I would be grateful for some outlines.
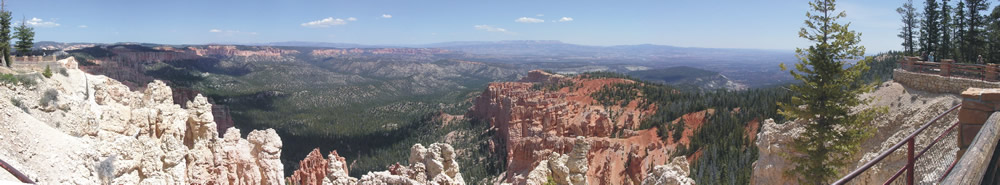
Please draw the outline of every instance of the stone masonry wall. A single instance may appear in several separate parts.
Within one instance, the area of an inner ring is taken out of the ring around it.
[[[968,88],[972,87],[983,88],[1000,88],[1000,82],[989,82],[976,79],[972,79],[956,77],[947,77],[936,74],[928,74],[911,72],[899,69],[895,69],[893,73],[893,80],[905,86],[919,90],[936,93],[945,93],[960,94]]]
[[[960,150],[959,152],[959,156],[964,153],[965,149],[971,144],[982,127],[991,115],[1000,110],[1000,89],[991,89],[969,88],[961,93],[963,100],[962,106],[959,111],[959,133],[958,142]]]

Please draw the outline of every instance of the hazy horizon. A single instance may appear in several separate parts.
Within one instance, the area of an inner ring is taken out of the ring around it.
[[[808,46],[808,42],[796,36],[809,6],[805,3],[726,1],[722,2],[684,1],[651,2],[643,1],[602,2],[588,1],[505,1],[501,2],[415,1],[300,1],[296,2],[236,1],[130,1],[118,0],[95,2],[59,0],[11,1],[6,4],[18,21],[25,20],[36,28],[38,41],[111,43],[128,42],[170,44],[263,43],[298,41],[374,45],[415,45],[461,41],[541,40],[556,40],[579,45],[602,46],[651,44],[684,47],[779,50],[786,51]],[[846,11],[849,16],[843,22],[852,22],[852,28],[862,33],[862,43],[870,53],[899,49],[900,38],[895,37],[900,24],[894,10],[903,2],[846,0],[839,3],[838,9]]]

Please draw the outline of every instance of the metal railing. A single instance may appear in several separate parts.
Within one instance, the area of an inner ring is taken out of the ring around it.
[[[958,123],[957,121],[951,125],[948,129],[944,131],[934,140],[930,143],[916,155],[914,155],[915,149],[915,137],[925,130],[931,125],[949,113],[952,112],[963,105],[959,104],[922,125],[922,126],[912,133],[907,136],[903,141],[901,141],[879,155],[874,159],[866,163],[857,169],[832,184],[839,185],[845,184],[861,174],[893,153],[905,144],[907,147],[907,164],[896,172],[891,178],[887,180],[884,184],[889,184],[896,180],[905,170],[907,184],[911,185],[914,184],[914,165],[917,159],[921,156],[940,140],[954,129]]]
[[[15,169],[7,163],[2,160],[0,160],[0,168],[4,169],[14,176],[19,180],[24,183],[34,184],[34,182],[29,178],[25,175],[19,171]]]

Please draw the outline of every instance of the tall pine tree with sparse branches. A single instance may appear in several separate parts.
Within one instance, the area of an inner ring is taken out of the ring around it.
[[[1000,4],[999,6],[993,8],[992,12],[989,14],[988,37],[988,51],[984,56],[984,60],[996,63],[996,62],[1000,61],[1000,53],[997,51],[1000,50]]]
[[[937,58],[946,59],[953,59],[953,47],[952,42],[953,30],[952,24],[951,7],[948,3],[949,0],[942,0],[941,4],[940,19],[941,37],[940,42],[938,45]]]
[[[953,41],[955,48],[953,54],[955,59],[960,62],[964,61],[967,62],[973,62],[971,61],[965,61],[964,53],[963,50],[968,47],[965,43],[965,37],[967,34],[967,15],[965,11],[966,7],[963,0],[959,0],[956,9],[953,21],[953,26],[955,29],[955,33]]]
[[[989,23],[986,16],[982,14],[988,7],[988,3],[984,0],[965,0],[966,12],[966,28],[962,43],[963,47],[961,49],[965,61],[976,61],[977,57],[986,53],[987,52],[986,33],[986,28]]]
[[[941,13],[939,10],[938,4],[936,0],[926,0],[924,6],[923,20],[921,22],[921,29],[920,35],[921,51],[930,54],[930,52],[938,51],[938,45],[940,41],[941,31],[940,19]]]
[[[16,42],[15,47],[19,55],[23,56],[30,53],[34,43],[33,41],[35,35],[34,28],[27,25],[26,21],[22,20],[21,25],[15,28],[15,38],[19,40]]]
[[[903,24],[901,31],[897,36],[903,39],[904,54],[912,56],[917,55],[915,54],[916,44],[914,43],[918,33],[916,32],[919,28],[918,18],[921,14],[913,7],[912,0],[908,0],[908,2],[903,4],[904,5],[896,10],[901,16],[901,20]]]
[[[805,27],[800,29],[799,36],[813,42],[813,47],[795,49],[800,62],[795,64],[795,70],[789,70],[791,75],[802,83],[790,86],[791,90],[797,94],[787,103],[778,102],[779,112],[786,117],[805,122],[805,132],[793,141],[792,150],[783,156],[794,163],[794,167],[784,173],[804,184],[827,183],[837,177],[840,169],[854,163],[851,158],[855,152],[859,151],[860,143],[873,132],[868,124],[879,112],[884,112],[886,108],[872,108],[860,110],[852,110],[853,108],[870,103],[872,98],[858,98],[860,94],[873,91],[876,85],[865,83],[859,77],[870,68],[867,64],[873,59],[864,56],[865,47],[859,45],[861,34],[849,29],[850,23],[844,24],[839,23],[838,19],[846,17],[846,13],[836,10],[835,0],[816,0],[809,3],[812,9],[806,16]],[[781,70],[788,70],[782,63]]]

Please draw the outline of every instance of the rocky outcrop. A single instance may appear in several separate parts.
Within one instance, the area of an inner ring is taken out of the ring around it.
[[[581,136],[576,139],[573,150],[569,153],[565,155],[554,152],[548,155],[547,159],[540,161],[538,165],[530,172],[525,182],[527,184],[546,184],[550,178],[557,184],[562,185],[585,185],[589,184],[587,180],[586,174],[589,168],[587,156],[592,146]]]
[[[440,143],[435,143],[426,148],[419,144],[414,145],[411,149],[409,160],[409,165],[405,166],[398,164],[389,167],[389,171],[379,172],[370,172],[362,177],[359,181],[359,184],[367,185],[370,184],[429,184],[452,185],[464,185],[465,182],[461,175],[459,166],[456,160],[455,151],[451,145]]]
[[[328,160],[324,159],[318,148],[312,151],[300,162],[299,169],[295,170],[292,175],[289,179],[291,183],[297,184],[301,184],[305,185],[312,184],[321,184],[324,180],[327,175],[327,173],[329,162]]]
[[[529,179],[533,179],[531,171],[552,153],[566,153],[570,152],[578,136],[584,136],[593,149],[584,155],[587,159],[586,180],[592,184],[636,184],[642,181],[653,166],[667,163],[675,145],[665,143],[656,135],[656,129],[638,130],[639,122],[646,116],[652,115],[656,110],[655,106],[639,109],[639,100],[630,101],[626,106],[604,106],[597,103],[590,95],[605,86],[617,83],[636,83],[630,80],[610,78],[592,79],[563,77],[536,70],[529,73],[527,77],[519,82],[509,82],[491,83],[481,95],[474,100],[474,105],[466,115],[467,118],[479,119],[489,123],[496,131],[497,148],[504,148],[506,153],[508,164],[505,178],[508,183],[521,184],[530,184]],[[558,83],[569,85],[557,90],[539,90],[531,87],[540,83],[545,84]]]
[[[349,177],[345,159],[335,151],[331,152],[327,159],[323,159],[318,149],[312,151],[301,163],[300,167],[288,180],[296,184],[352,185],[358,184],[365,185],[399,184],[408,185],[464,185],[465,182],[460,172],[460,168],[456,160],[455,151],[451,145],[442,143],[434,143],[427,147],[417,144],[413,146],[408,160],[409,165],[396,164],[389,166],[387,171],[369,172],[360,179]]]
[[[284,184],[282,164],[280,158],[282,143],[274,129],[250,131],[246,139],[241,138],[239,130],[232,128],[223,138],[219,138],[211,110],[212,106],[205,97],[198,95],[183,108],[173,102],[170,88],[165,83],[158,81],[148,84],[143,92],[133,92],[121,83],[103,76],[89,75],[75,68],[75,61],[71,58],[59,62],[67,71],[67,75],[55,75],[50,79],[39,79],[36,85],[29,87],[16,86],[0,89],[0,97],[6,100],[13,99],[23,100],[20,106],[1,105],[0,137],[11,142],[0,142],[0,147],[12,150],[0,150],[0,157],[15,164],[30,177],[43,184],[280,184]],[[36,100],[48,89],[57,92],[53,103],[58,108],[51,111],[42,111]],[[48,153],[55,155],[36,156]]]
[[[798,122],[787,122],[783,124],[778,124],[772,119],[766,119],[762,125],[761,131],[757,135],[758,140],[755,143],[758,148],[758,159],[753,165],[753,174],[751,181],[757,184],[790,184],[796,181],[783,175],[785,171],[794,167],[792,163],[783,157],[782,153],[789,151],[792,141],[805,131],[804,126]]]
[[[689,163],[685,157],[674,157],[669,164],[656,166],[648,175],[646,179],[642,181],[642,185],[691,185],[695,184],[694,180],[689,177]]]
[[[326,172],[327,172],[326,176],[323,181],[323,184],[328,185],[348,185],[357,183],[357,179],[349,176],[349,172],[347,166],[345,158],[340,156],[336,151],[332,151],[329,155],[328,160],[329,160]]]

